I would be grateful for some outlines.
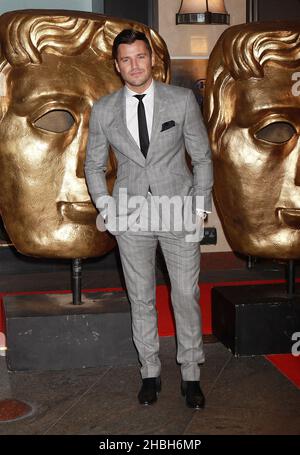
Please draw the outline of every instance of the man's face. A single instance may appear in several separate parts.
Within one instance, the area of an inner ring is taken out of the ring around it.
[[[300,123],[300,97],[294,96],[292,92],[293,81],[292,74],[298,71],[269,64],[264,68],[265,74],[264,79],[252,79],[236,82],[232,88],[231,99],[235,101],[234,116],[229,127],[223,136],[219,151],[214,150],[215,166],[215,192],[218,205],[222,213],[225,229],[234,250],[248,254],[278,258],[300,258],[300,145],[299,141]]]
[[[150,54],[145,42],[141,40],[137,40],[131,44],[120,44],[118,48],[118,57],[115,62],[117,70],[120,74],[125,83],[129,88],[138,93],[142,93],[150,85],[152,78],[152,67],[154,64],[154,59]]]
[[[120,85],[111,65],[96,58],[92,52],[86,52],[80,56],[72,57],[61,57],[49,54],[43,54],[43,63],[13,68],[9,74],[7,83],[9,100],[9,108],[0,124],[0,172],[1,180],[0,209],[8,234],[18,250],[25,254],[37,256],[68,258],[98,256],[110,250],[113,245],[113,239],[106,233],[100,233],[96,227],[96,210],[92,204],[86,186],[83,166],[87,141],[89,116],[92,103],[101,96],[117,89]]]

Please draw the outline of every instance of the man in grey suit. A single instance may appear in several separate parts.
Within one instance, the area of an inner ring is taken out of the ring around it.
[[[205,400],[200,387],[200,363],[204,362],[198,282],[200,269],[200,252],[199,239],[187,242],[186,229],[176,230],[174,224],[164,229],[147,225],[147,229],[138,229],[138,222],[144,217],[149,221],[154,215],[160,219],[156,204],[151,204],[156,197],[175,198],[184,202],[191,196],[196,219],[199,224],[211,209],[212,168],[209,144],[199,107],[191,90],[161,83],[152,79],[152,66],[154,62],[150,44],[145,35],[137,30],[122,30],[114,41],[112,52],[116,67],[125,84],[124,88],[99,100],[94,104],[90,119],[89,136],[85,166],[86,179],[92,199],[109,228],[110,216],[109,203],[113,201],[116,208],[116,219],[131,219],[123,229],[110,229],[116,236],[128,293],[131,305],[133,338],[141,365],[142,386],[137,397],[142,405],[154,403],[161,388],[159,350],[159,342],[155,304],[156,283],[155,278],[155,258],[158,241],[164,255],[170,278],[172,290],[171,294],[176,324],[177,344],[177,359],[181,366],[181,392],[190,408],[203,408]],[[113,149],[118,162],[118,173],[112,196],[108,194],[105,177],[109,144]],[[133,209],[132,205],[121,203],[121,193],[125,190],[129,198],[138,197],[144,201],[144,208],[151,206],[151,210]],[[185,157],[185,148],[190,155],[193,171],[189,170]],[[199,199],[203,201],[202,207],[195,206],[194,201]]]

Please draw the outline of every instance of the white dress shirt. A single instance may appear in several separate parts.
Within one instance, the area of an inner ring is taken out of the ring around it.
[[[139,95],[139,93],[134,92],[125,85],[126,107],[126,124],[128,129],[138,146],[140,147],[139,133],[138,126],[138,106],[139,102],[135,95]],[[145,108],[145,112],[148,132],[149,140],[151,136],[153,120],[154,96],[154,84],[152,79],[151,85],[141,94],[145,94],[142,100]]]

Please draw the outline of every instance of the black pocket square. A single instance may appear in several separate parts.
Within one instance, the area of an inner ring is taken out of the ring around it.
[[[169,120],[171,121],[164,122],[162,125],[161,132],[162,132],[171,128],[175,126],[175,121],[173,120]]]

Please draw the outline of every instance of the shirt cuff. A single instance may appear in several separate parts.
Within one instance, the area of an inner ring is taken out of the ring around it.
[[[211,213],[211,211],[207,211],[199,208],[196,208],[196,214],[204,219],[208,218],[207,217],[207,214],[210,213]]]

